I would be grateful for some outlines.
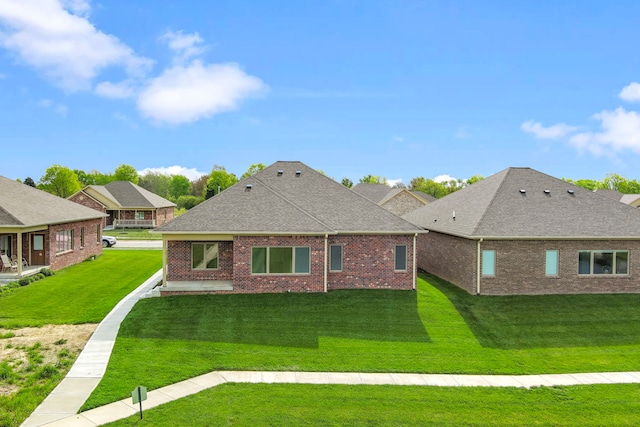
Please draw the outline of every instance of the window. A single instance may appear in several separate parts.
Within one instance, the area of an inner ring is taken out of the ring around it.
[[[136,211],[135,214],[135,220],[143,220],[145,219],[145,215],[144,211]]]
[[[407,245],[397,245],[395,248],[395,271],[407,271]]]
[[[252,260],[251,262],[252,274],[306,274],[310,273],[310,247],[254,247],[252,250]]]
[[[482,276],[495,276],[495,250],[482,250],[482,265],[481,269],[482,273]]]
[[[84,247],[85,239],[84,231],[84,227],[81,227],[80,232],[80,248],[82,248]]]
[[[558,250],[547,250],[546,253],[545,271],[545,275],[550,276],[558,276]]]
[[[101,225],[99,224],[97,225],[96,226],[96,243],[101,244]]]
[[[342,261],[343,245],[331,245],[330,248],[330,268],[329,266],[330,271],[335,271],[337,272],[342,271]]]
[[[3,235],[1,236],[0,237],[0,253],[6,255],[10,257],[12,254],[12,243],[11,236],[9,235]]]
[[[578,273],[582,275],[628,275],[628,251],[624,250],[620,251],[608,250],[600,251],[579,251],[578,268]]]
[[[73,230],[64,230],[56,232],[56,253],[60,253],[69,251],[73,250]]]
[[[218,269],[218,243],[202,243],[192,243],[191,251],[192,253],[192,269],[198,270],[203,269]]]

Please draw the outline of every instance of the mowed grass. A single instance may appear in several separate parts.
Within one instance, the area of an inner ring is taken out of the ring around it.
[[[94,261],[86,261],[59,271],[55,275],[16,290],[0,298],[0,326],[9,327],[40,326],[46,324],[66,324],[99,323],[121,299],[147,279],[161,267],[161,252],[150,251],[106,251]]]
[[[393,291],[371,290],[336,291],[325,294],[295,294],[182,296],[143,300],[137,304],[122,325],[106,375],[83,409],[87,409],[129,396],[132,389],[141,384],[153,389],[213,370],[267,370],[450,373],[483,374],[522,374],[640,370],[640,295],[589,295],[522,297],[474,297],[435,277],[424,275],[419,278],[417,291]]]
[[[640,385],[605,385],[526,389],[504,388],[462,388],[401,386],[359,386],[280,384],[225,384],[192,396],[144,411],[142,421],[138,415],[107,425],[113,427],[150,425],[155,427],[194,426],[441,426],[539,426],[558,425],[569,426],[638,425],[640,421]]]

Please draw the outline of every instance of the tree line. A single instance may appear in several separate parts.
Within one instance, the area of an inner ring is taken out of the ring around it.
[[[49,167],[37,183],[30,177],[26,177],[23,183],[61,197],[67,198],[88,185],[105,185],[113,181],[129,181],[176,204],[178,208],[187,210],[212,197],[246,177],[250,176],[267,167],[262,163],[252,164],[239,178],[222,166],[214,165],[210,174],[202,176],[192,181],[182,175],[172,175],[155,172],[139,175],[133,166],[125,164],[120,165],[112,172],[105,173],[94,170],[88,172],[56,164]],[[438,199],[483,179],[482,175],[475,175],[466,180],[454,179],[447,181],[436,181],[421,176],[411,179],[408,185],[400,183],[393,186],[414,191],[421,191]],[[640,183],[636,180],[629,180],[618,174],[610,173],[601,181],[586,179],[574,180],[563,178],[563,180],[592,191],[599,189],[615,190],[625,194],[640,194]],[[388,178],[378,175],[366,175],[359,180],[360,183],[389,185]],[[355,184],[348,178],[343,178],[340,182],[346,187],[351,188]]]

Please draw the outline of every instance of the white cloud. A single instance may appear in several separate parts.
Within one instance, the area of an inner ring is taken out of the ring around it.
[[[446,174],[442,174],[435,177],[433,180],[434,181],[438,183],[446,183],[452,180],[456,181],[456,178]]]
[[[203,40],[198,33],[185,34],[181,31],[174,32],[170,31],[161,36],[161,40],[166,41],[169,47],[175,53],[174,62],[181,63],[193,57],[199,56],[204,52],[205,48],[202,46]]]
[[[152,168],[146,168],[138,172],[139,175],[145,175],[149,173],[157,173],[167,175],[182,175],[193,181],[208,173],[204,172],[201,172],[194,168],[187,168],[182,166],[174,165],[175,166]]]
[[[534,134],[536,138],[545,139],[557,139],[568,135],[574,132],[578,129],[577,127],[568,125],[564,123],[559,123],[545,128],[540,122],[536,122],[531,120],[525,122],[521,124],[521,129],[526,132]]]
[[[391,187],[395,187],[397,184],[401,184],[402,182],[402,178],[398,178],[400,179],[388,179],[387,181],[387,185]]]
[[[42,99],[37,102],[37,105],[42,108],[50,109],[57,114],[62,116],[66,116],[68,112],[68,107],[63,104],[58,104],[53,101],[49,99]]]
[[[588,151],[595,155],[603,155],[610,156],[616,152],[628,149],[635,152],[640,153],[640,114],[635,111],[626,111],[624,108],[620,107],[613,111],[603,111],[592,116],[593,119],[600,121],[601,132],[589,132],[576,134],[571,138],[569,142],[581,151],[584,150]]]
[[[131,81],[126,81],[118,83],[114,83],[107,81],[99,83],[95,88],[94,93],[103,97],[117,99],[124,99],[133,97],[135,94],[135,89]]]
[[[633,82],[623,88],[619,94],[619,97],[624,100],[630,102],[636,102],[640,101],[640,83]]]
[[[245,98],[265,91],[267,87],[260,79],[246,74],[235,64],[221,64],[205,65],[200,60],[195,60],[187,66],[177,65],[166,70],[157,78],[151,79],[147,87],[143,89],[137,101],[138,108],[144,117],[152,119],[161,123],[178,124],[191,122],[210,117],[216,114],[237,109],[240,101]]]
[[[125,44],[115,37],[97,30],[86,18],[90,11],[89,3],[82,0],[67,0],[62,3],[58,0],[3,0],[0,4],[0,46],[12,51],[24,62],[41,71],[57,85],[69,91],[88,90],[91,86],[91,80],[97,76],[101,70],[111,66],[123,67],[129,75],[142,76],[151,64],[150,60],[138,56]]]

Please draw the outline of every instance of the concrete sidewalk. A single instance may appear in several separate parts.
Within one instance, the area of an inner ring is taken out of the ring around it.
[[[65,378],[22,424],[23,427],[31,427],[43,425],[75,415],[93,391],[104,375],[119,328],[122,321],[142,295],[151,289],[162,278],[162,270],[160,270],[129,294],[115,306],[99,325]]]
[[[479,387],[513,387],[528,388],[538,386],[563,386],[593,384],[640,383],[640,372],[562,374],[514,376],[510,375],[464,375],[363,373],[287,372],[225,371],[216,371],[148,392],[148,398],[143,405],[144,410],[184,397],[227,382],[244,383],[284,383],[317,384],[374,385],[452,386]],[[50,423],[45,425],[51,427],[93,427],[119,420],[137,414],[140,406],[132,404],[132,398],[128,398]]]

